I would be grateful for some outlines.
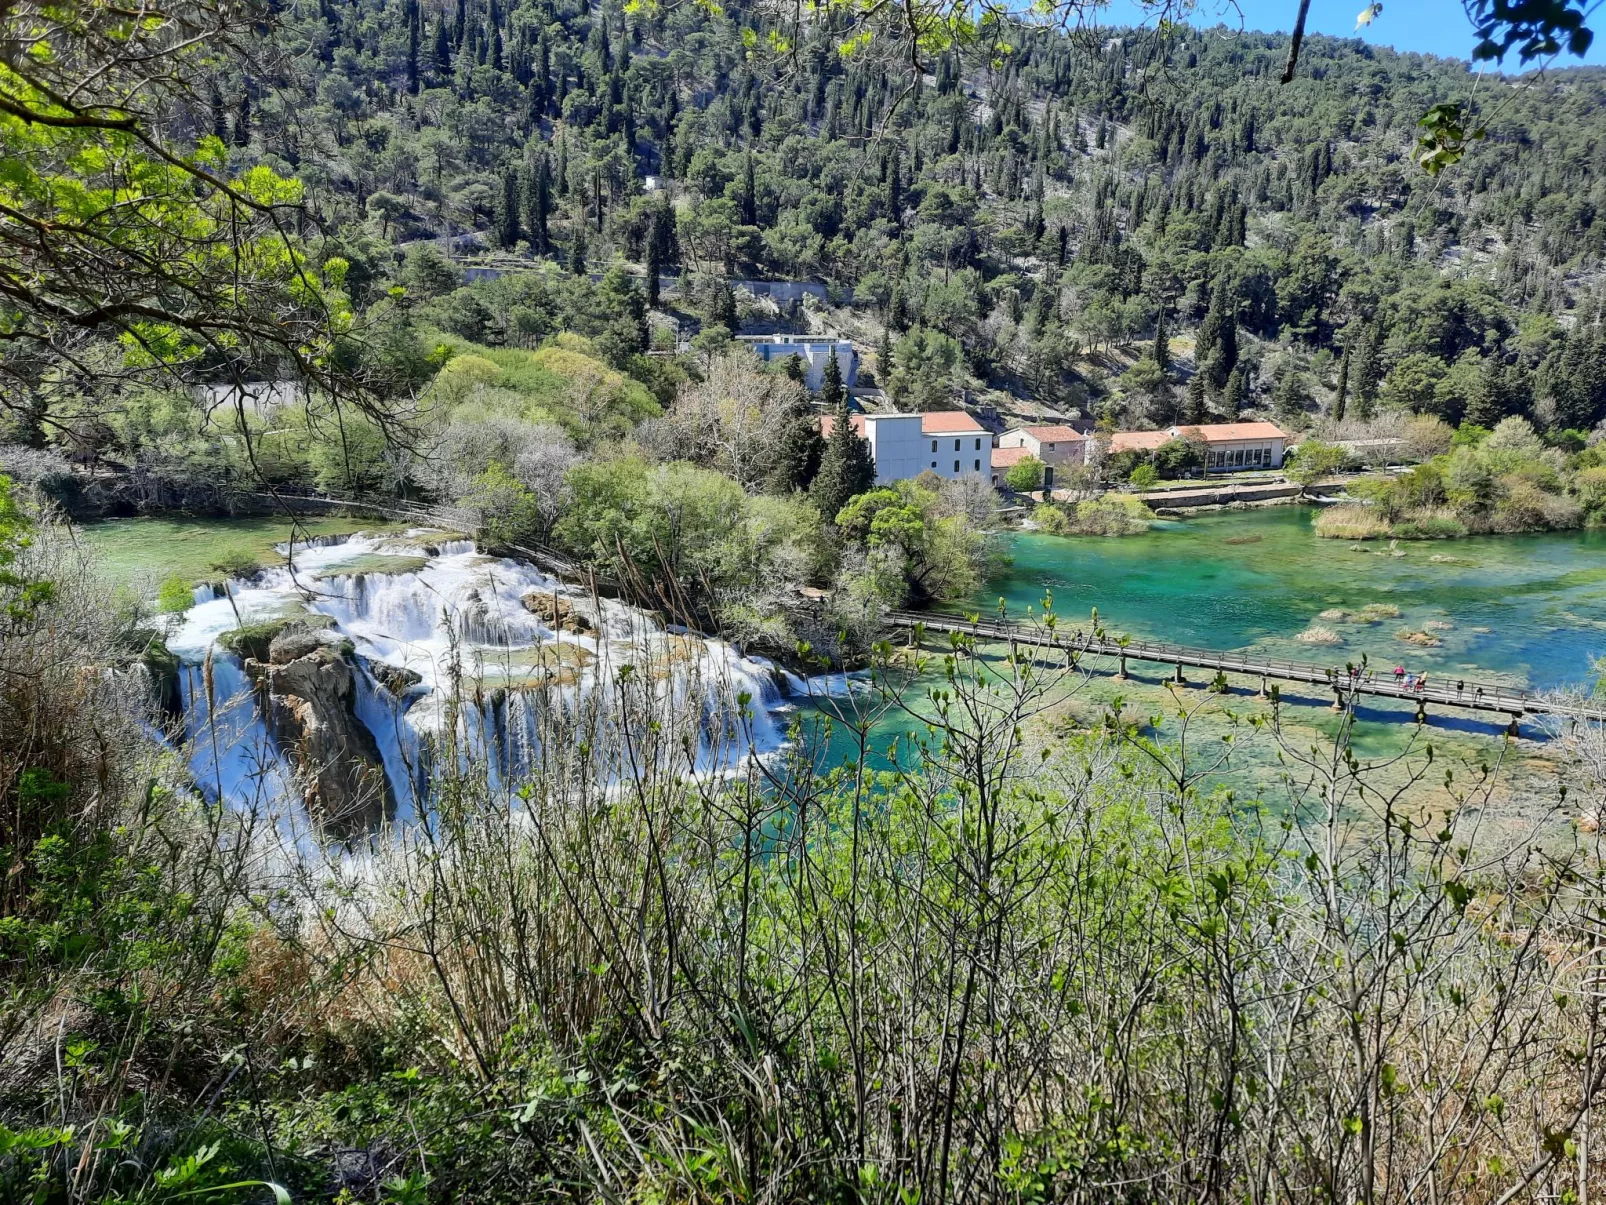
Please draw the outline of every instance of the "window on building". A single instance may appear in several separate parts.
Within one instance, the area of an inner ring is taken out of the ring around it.
[[[931,451],[935,453],[938,449],[938,441],[934,439],[931,442]]]
[[[974,463],[974,469],[979,472],[980,468],[980,462],[978,458]]]
[[[934,470],[937,468],[937,462],[933,460],[930,464],[931,469]]]
[[[1053,450],[1055,447],[1055,443],[1049,442],[1045,445],[1048,450]]]
[[[955,438],[954,443],[954,450],[959,451],[961,447],[961,440]]]
[[[981,440],[977,439],[975,443],[975,449],[979,451],[981,447]]]
[[[956,474],[960,472],[960,461],[955,459],[954,464],[954,468],[953,470]]]

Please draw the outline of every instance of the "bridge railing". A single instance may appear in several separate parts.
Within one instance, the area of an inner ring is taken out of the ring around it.
[[[1606,719],[1606,707],[1595,708],[1582,701],[1572,703],[1520,688],[1457,678],[1459,690],[1445,683],[1422,689],[1392,680],[1392,673],[1372,667],[1353,677],[1345,667],[1267,657],[1258,654],[1226,652],[1166,642],[1099,638],[1080,629],[994,620],[972,621],[962,616],[898,611],[889,613],[888,621],[899,627],[924,626],[927,630],[959,632],[1002,640],[1015,640],[1107,657],[1127,656],[1142,661],[1185,663],[1192,667],[1274,677],[1357,690],[1374,695],[1525,712],[1560,712]]]

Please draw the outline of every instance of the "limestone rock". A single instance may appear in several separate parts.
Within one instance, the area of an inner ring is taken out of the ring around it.
[[[377,682],[398,699],[406,694],[422,680],[421,675],[410,669],[372,660],[368,666]]]
[[[330,833],[343,837],[357,836],[393,814],[394,804],[376,740],[355,714],[356,670],[341,647],[315,631],[282,631],[273,641],[268,662],[248,660],[245,668],[266,696],[263,709],[271,733],[297,769],[309,814]]]
[[[521,601],[526,609],[537,616],[543,623],[552,629],[576,634],[589,633],[595,631],[595,624],[591,617],[580,611],[572,598],[550,592],[532,591],[523,596]]]

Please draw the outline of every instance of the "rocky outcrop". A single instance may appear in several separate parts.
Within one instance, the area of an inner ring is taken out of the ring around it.
[[[298,621],[284,625],[268,643],[267,660],[247,659],[244,666],[263,695],[263,712],[272,735],[297,769],[309,814],[330,834],[348,838],[369,830],[394,814],[394,803],[376,740],[355,713],[358,668],[350,660],[349,645]]]
[[[379,661],[370,661],[369,669],[375,680],[397,699],[407,694],[422,681],[421,675],[413,670]]]
[[[521,600],[525,609],[536,615],[545,625],[555,631],[562,631],[574,634],[587,634],[595,631],[596,625],[592,618],[578,609],[573,599],[552,592],[532,591],[523,595]]]

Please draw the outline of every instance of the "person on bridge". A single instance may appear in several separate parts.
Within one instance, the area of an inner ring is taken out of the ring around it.
[[[1415,689],[1419,693],[1423,692],[1427,686],[1428,674],[1425,672],[1417,677]]]
[[[1405,667],[1397,665],[1393,672],[1397,684],[1402,683],[1406,675]]]

